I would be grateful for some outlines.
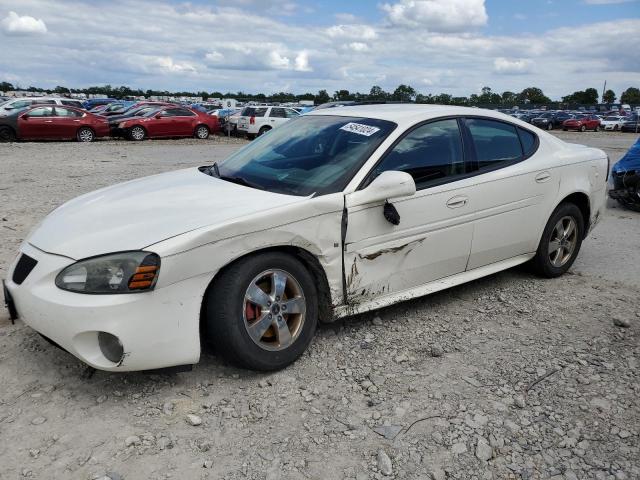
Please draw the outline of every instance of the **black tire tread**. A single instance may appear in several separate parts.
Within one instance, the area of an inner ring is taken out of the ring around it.
[[[304,353],[312,339],[317,326],[318,310],[317,294],[313,278],[304,265],[292,256],[281,252],[269,252],[246,257],[227,267],[218,275],[205,298],[206,312],[204,320],[208,339],[218,353],[229,362],[243,368],[260,371],[270,371],[284,368]],[[241,321],[236,321],[239,295],[244,295],[244,291],[254,275],[269,268],[286,268],[299,271],[295,273],[291,272],[301,284],[307,300],[307,316],[303,330],[298,338],[290,348],[279,352],[263,352],[248,336]],[[267,362],[255,357],[264,357],[270,355],[271,359]],[[262,264],[260,268],[255,267]]]

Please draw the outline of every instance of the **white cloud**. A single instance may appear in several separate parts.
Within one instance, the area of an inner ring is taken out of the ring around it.
[[[300,72],[306,72],[313,71],[309,64],[309,56],[307,51],[302,51],[296,56],[295,60],[294,69]]]
[[[520,59],[510,60],[503,57],[499,57],[494,60],[494,72],[501,74],[521,74],[530,73],[532,65],[532,61],[527,59]]]
[[[369,25],[355,24],[343,24],[330,27],[326,30],[327,35],[332,38],[340,39],[367,40],[371,40],[377,38],[377,33],[375,29]]]
[[[6,34],[11,35],[24,35],[43,34],[47,32],[47,28],[43,20],[28,16],[19,16],[15,11],[10,11],[7,17],[2,20],[2,27]]]
[[[483,0],[403,0],[394,4],[385,4],[381,7],[387,12],[388,19],[392,24],[407,27],[425,28],[434,32],[462,32],[469,28],[484,26],[487,22],[488,18]]]
[[[369,50],[370,48],[368,44],[361,42],[353,42],[348,44],[348,48],[355,52],[365,52]]]

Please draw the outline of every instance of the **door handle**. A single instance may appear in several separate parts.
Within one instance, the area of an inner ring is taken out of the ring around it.
[[[551,175],[547,170],[536,175],[535,180],[538,183],[543,183],[547,181],[551,178]]]
[[[50,120],[45,120],[44,123],[51,123],[54,121]]]
[[[455,196],[448,200],[446,204],[448,208],[458,208],[462,207],[466,205],[468,201],[468,197],[464,196]]]

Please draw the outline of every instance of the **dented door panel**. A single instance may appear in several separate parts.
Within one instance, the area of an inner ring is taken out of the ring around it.
[[[394,226],[385,219],[383,213],[384,204],[348,207],[348,226],[345,245],[346,287],[349,303],[359,303],[380,296],[399,292],[464,271],[467,263],[471,247],[473,224],[465,213],[465,206],[455,209],[448,208],[447,202],[453,195],[464,195],[464,190],[436,188],[418,192],[414,196],[392,202],[400,215],[400,225]]]

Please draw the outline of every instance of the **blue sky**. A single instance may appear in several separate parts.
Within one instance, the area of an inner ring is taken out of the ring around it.
[[[0,43],[4,48],[0,60],[0,79],[24,86],[85,86],[99,84],[126,85],[146,89],[266,92],[291,91],[298,93],[344,88],[354,91],[367,91],[375,84],[392,91],[399,83],[409,84],[422,93],[448,93],[467,96],[488,85],[496,91],[519,91],[528,86],[538,86],[553,98],[592,86],[600,89],[605,79],[618,95],[629,86],[640,87],[640,0],[332,0],[320,1],[298,0],[25,0],[0,0]]]

